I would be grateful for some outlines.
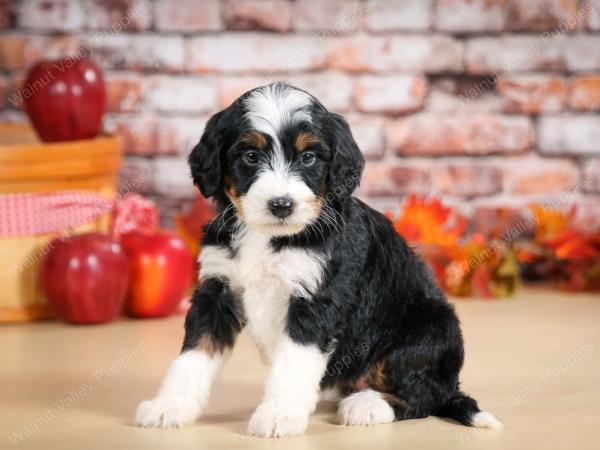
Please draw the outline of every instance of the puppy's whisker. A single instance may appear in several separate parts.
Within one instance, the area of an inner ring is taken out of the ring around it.
[[[207,223],[206,227],[210,227],[214,222],[219,220],[225,217],[224,216],[224,215],[233,208],[233,204],[230,204],[220,213],[216,216],[209,222]]]
[[[327,226],[330,231],[332,231],[332,226],[334,225],[329,216],[327,212],[328,211],[323,210],[320,218],[323,223]]]
[[[231,220],[236,218],[235,217],[237,216],[233,215],[228,218],[228,219],[224,221],[218,230],[216,234],[217,245],[219,245],[219,235],[224,226]]]
[[[345,226],[345,221],[343,216],[336,210],[329,205],[327,204],[323,205],[326,207],[328,211],[332,212],[335,215],[333,216],[337,215],[340,219],[343,225],[344,224]]]
[[[322,239],[325,240],[324,232],[322,227],[318,220],[312,224],[315,231],[315,235],[317,239],[318,237],[317,231],[318,231]]]
[[[326,240],[325,234],[325,230],[323,228],[322,224],[318,222],[317,221],[319,228],[319,230],[324,241],[325,240]]]
[[[324,231],[321,224],[320,225],[318,218],[313,224],[313,225],[315,229],[316,230],[318,226],[318,230],[323,240],[325,240]],[[316,232],[315,233],[316,235]]]
[[[345,222],[343,217],[341,214],[331,207],[329,205],[325,204],[323,210],[326,214],[334,223],[336,227],[336,230],[341,234],[343,234],[343,225],[345,225]],[[337,219],[337,217],[333,214],[338,214],[336,215],[340,217],[342,223],[340,224]]]
[[[331,231],[342,233],[342,229],[341,227],[337,222],[334,216],[332,216],[330,212],[326,209],[323,209],[323,219],[326,224],[327,224]]]

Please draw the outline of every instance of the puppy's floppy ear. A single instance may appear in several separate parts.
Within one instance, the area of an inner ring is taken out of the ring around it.
[[[222,178],[221,156],[223,144],[223,130],[219,129],[219,121],[223,112],[219,112],[211,117],[206,126],[199,143],[193,149],[188,158],[188,162],[190,166],[192,178],[194,183],[200,190],[203,196],[208,198],[214,195],[221,186]]]
[[[330,119],[330,127],[329,131],[331,140],[333,155],[330,168],[330,191],[339,199],[344,199],[349,197],[359,184],[364,165],[364,158],[353,137],[349,126],[342,116],[334,113],[329,113]]]

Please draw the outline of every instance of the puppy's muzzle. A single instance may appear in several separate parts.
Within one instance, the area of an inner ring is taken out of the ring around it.
[[[293,211],[294,207],[294,202],[292,198],[287,196],[280,197],[276,197],[272,198],[268,201],[268,207],[272,214],[278,218],[283,219],[291,215]]]

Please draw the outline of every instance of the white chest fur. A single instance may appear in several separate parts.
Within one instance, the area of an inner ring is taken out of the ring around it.
[[[200,258],[202,268],[201,279],[213,277],[225,277],[229,279],[233,290],[242,298],[247,319],[249,331],[267,362],[284,334],[290,298],[292,295],[302,297],[304,301],[310,301],[310,294],[316,291],[320,284],[323,276],[324,258],[312,251],[301,249],[285,249],[275,252],[270,245],[270,237],[260,232],[242,226],[234,237],[232,242],[237,251],[233,258],[226,248],[210,246],[203,249]]]

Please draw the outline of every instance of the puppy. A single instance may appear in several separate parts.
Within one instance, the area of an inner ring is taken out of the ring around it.
[[[339,397],[339,421],[346,425],[372,425],[433,415],[451,418],[465,425],[500,429],[501,425],[491,413],[479,411],[476,401],[459,391],[459,372],[463,363],[463,344],[458,318],[425,265],[394,230],[388,219],[351,195],[359,183],[365,161],[344,118],[329,111],[309,93],[280,82],[250,90],[209,120],[199,143],[189,155],[192,178],[204,196],[213,198],[221,214],[207,226],[202,243],[200,280],[186,319],[182,352],[171,365],[154,399],[140,403],[134,422],[142,427],[180,427],[197,420],[207,403],[211,385],[228,356],[241,329],[245,326],[271,367],[262,401],[249,420],[248,433],[265,437],[293,436],[303,432],[322,392]]]

